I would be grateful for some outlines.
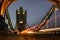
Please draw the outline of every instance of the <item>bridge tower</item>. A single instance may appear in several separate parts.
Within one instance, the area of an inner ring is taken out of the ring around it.
[[[17,30],[21,31],[25,29],[26,27],[26,23],[27,11],[25,9],[24,11],[22,7],[21,6],[19,10],[16,10],[16,24]]]

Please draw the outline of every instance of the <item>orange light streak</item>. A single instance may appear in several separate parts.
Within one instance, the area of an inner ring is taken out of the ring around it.
[[[55,6],[60,7],[60,0],[47,0],[50,2],[54,4]]]
[[[11,3],[15,1],[16,0],[4,0],[2,4],[1,11],[0,15],[3,15],[5,11]]]
[[[25,30],[19,33],[23,34],[30,33],[34,33],[34,31],[33,30],[38,26],[36,25],[34,26],[32,26],[32,27]]]

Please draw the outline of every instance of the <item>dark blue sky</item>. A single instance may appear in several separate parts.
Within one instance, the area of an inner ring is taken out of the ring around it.
[[[9,8],[9,12],[13,25],[14,26],[15,26],[16,20],[16,9],[20,9],[18,8],[22,6],[24,9],[28,10],[27,11],[27,22],[29,25],[30,26],[38,24],[42,19],[48,11],[52,5],[51,3],[46,0],[17,0],[16,2],[11,4]]]

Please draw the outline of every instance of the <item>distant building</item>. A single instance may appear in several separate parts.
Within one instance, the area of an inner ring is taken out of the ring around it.
[[[16,28],[20,31],[24,30],[26,27],[26,17],[27,13],[25,9],[24,11],[22,7],[21,6],[19,10],[16,10]]]

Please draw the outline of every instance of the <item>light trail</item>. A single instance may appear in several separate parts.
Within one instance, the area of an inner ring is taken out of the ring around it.
[[[0,4],[2,5],[0,11],[1,11],[0,15],[3,15],[6,9],[7,7],[8,9],[8,7],[11,3],[15,1],[16,0],[1,0],[4,1]]]

